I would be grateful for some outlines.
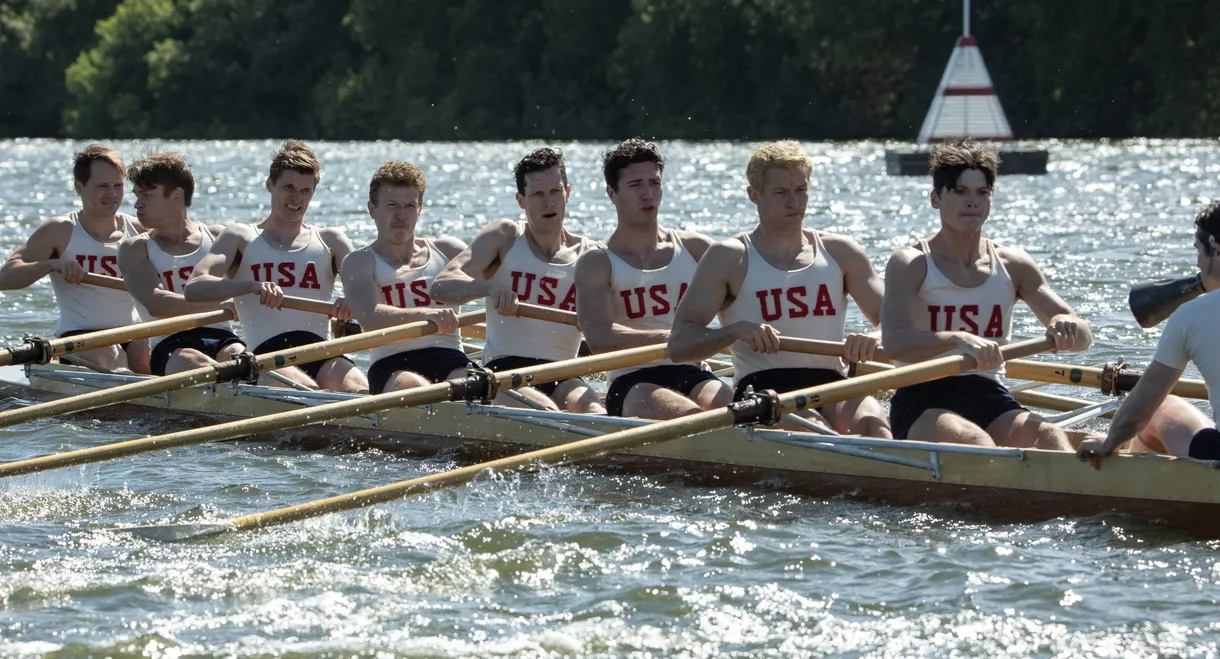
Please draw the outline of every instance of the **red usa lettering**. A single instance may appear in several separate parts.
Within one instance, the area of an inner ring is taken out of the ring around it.
[[[193,272],[193,266],[184,266],[177,269],[177,275],[175,278],[175,271],[171,269],[161,273],[162,281],[169,292],[176,292],[184,287]],[[175,282],[179,282],[182,286],[176,286]]]
[[[623,300],[626,314],[628,319],[639,319],[646,315],[657,316],[663,316],[672,312],[683,297],[688,287],[688,283],[681,283],[676,299],[671,300],[668,284],[656,284],[646,288],[642,286],[618,292]]]
[[[91,273],[98,274],[102,274],[114,277],[120,277],[121,275],[118,269],[117,262],[117,256],[113,255],[77,254],[76,259],[81,267]]]
[[[981,335],[978,320],[980,313],[980,306],[973,304],[967,305],[929,305],[930,330],[934,332],[939,331],[962,331],[986,338],[1002,338],[1004,334],[1004,319],[1002,306],[997,304],[993,305],[984,331]]]
[[[540,277],[535,273],[514,271],[510,273],[512,284],[512,289],[517,295],[521,302],[531,303],[549,307],[556,307],[556,303],[559,302],[558,308],[569,311],[575,311],[575,302],[576,296],[574,283],[569,284],[561,303],[559,299],[560,283],[557,278],[544,276]]]
[[[808,301],[808,288],[804,286],[796,286],[785,289],[779,288],[756,291],[755,295],[759,301],[761,316],[765,322],[774,322],[786,314],[788,318],[835,316],[837,312],[827,285],[820,284],[811,307]]]
[[[255,263],[249,265],[255,281],[264,282],[268,281],[278,284],[281,288],[294,287],[302,289],[321,290],[316,266],[312,261],[304,264],[303,270],[298,277],[298,264],[294,262],[268,263]]]
[[[397,282],[391,285],[385,285],[380,287],[385,304],[401,308],[415,308],[427,306],[444,306],[442,303],[431,297],[428,291],[429,283],[426,279],[421,278],[410,282]]]

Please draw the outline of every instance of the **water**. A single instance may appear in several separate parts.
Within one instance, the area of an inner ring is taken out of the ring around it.
[[[111,529],[137,523],[222,519],[447,469],[457,464],[447,455],[421,460],[383,454],[291,451],[246,443],[175,450],[0,482],[0,656],[409,656],[413,657],[1000,656],[1217,656],[1217,545],[1118,516],[1055,519],[1041,524],[1003,525],[958,509],[886,507],[847,499],[821,500],[768,489],[702,488],[668,477],[644,477],[572,466],[523,477],[483,480],[464,488],[260,532],[186,545],[151,544]],[[999,242],[1023,246],[1041,262],[1053,287],[1093,325],[1097,345],[1077,362],[1096,364],[1122,357],[1141,367],[1152,354],[1158,332],[1139,330],[1125,309],[1126,289],[1135,281],[1192,272],[1193,211],[1216,192],[1220,147],[1215,142],[1140,141],[1117,143],[1047,143],[1052,162],[1049,176],[1001,178],[989,231]],[[309,221],[344,228],[358,246],[372,240],[374,227],[364,208],[368,177],[389,158],[414,159],[430,177],[422,233],[450,232],[468,240],[488,219],[517,216],[510,166],[531,144],[316,144],[325,172]],[[808,144],[816,162],[810,224],[856,236],[881,270],[890,251],[936,229],[925,179],[885,177],[880,143]],[[747,144],[666,144],[665,222],[723,237],[753,223],[743,173]],[[192,216],[205,221],[255,221],[265,215],[263,181],[273,142],[117,143],[126,158],[169,146],[185,153],[199,180]],[[8,254],[46,215],[74,208],[68,163],[79,142],[0,141],[0,250]],[[166,430],[142,419],[101,421],[77,418],[0,430],[0,460],[5,461]],[[597,161],[601,145],[569,144],[572,228],[597,237],[607,235],[614,224]],[[4,294],[3,341],[52,329],[55,315],[48,283]],[[1037,320],[1022,310],[1013,325],[1016,337],[1036,336]],[[1048,391],[1093,398],[1096,394],[1054,386]],[[848,327],[864,327],[857,313]]]

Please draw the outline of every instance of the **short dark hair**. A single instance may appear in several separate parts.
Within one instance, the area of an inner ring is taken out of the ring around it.
[[[93,162],[100,161],[111,164],[119,170],[121,175],[125,169],[123,158],[114,150],[101,144],[91,144],[81,151],[75,154],[73,170],[75,181],[83,185],[87,184],[91,176],[91,167]]]
[[[988,185],[993,187],[1001,161],[998,153],[994,148],[984,145],[969,138],[957,138],[933,147],[930,156],[930,171],[933,181],[934,190],[938,193],[943,190],[955,187],[960,176],[964,171],[973,169],[981,171],[984,175]]]
[[[191,206],[195,184],[193,175],[188,164],[180,154],[172,152],[161,152],[144,156],[133,163],[127,170],[127,177],[136,188],[152,189],[159,185],[165,186],[163,192],[166,197],[176,188],[182,188],[184,195],[184,206]]]
[[[619,183],[619,178],[621,171],[630,165],[636,163],[651,162],[656,163],[658,170],[663,171],[665,162],[664,158],[655,144],[637,137],[626,140],[605,150],[602,157],[604,174],[607,185],[617,192]]]
[[[1220,199],[1217,199],[1198,211],[1195,217],[1196,237],[1210,250],[1210,242],[1214,240],[1220,242]]]
[[[560,150],[549,147],[542,147],[530,152],[515,165],[513,169],[518,193],[525,194],[525,181],[527,175],[546,171],[554,167],[558,168],[564,185],[568,186],[568,179],[566,169],[566,162],[563,154]]]
[[[315,183],[320,179],[320,165],[312,149],[304,142],[297,140],[286,140],[279,149],[273,153],[269,173],[269,178],[273,184],[277,182],[281,174],[286,171],[292,171],[313,176]]]
[[[393,186],[410,187],[415,186],[419,192],[419,201],[422,202],[426,187],[426,176],[422,169],[416,165],[405,161],[390,161],[381,165],[371,179],[369,190],[369,200],[375,207],[378,202],[378,196],[380,188],[383,184]]]

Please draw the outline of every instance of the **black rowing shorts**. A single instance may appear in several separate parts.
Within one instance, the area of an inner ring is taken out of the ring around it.
[[[676,392],[689,397],[694,389],[701,383],[720,379],[711,372],[690,364],[680,364],[649,367],[630,372],[615,379],[610,384],[605,402],[608,414],[614,416],[622,416],[623,404],[627,395],[635,385],[643,383],[653,384]]]
[[[985,430],[996,419],[1009,411],[1026,409],[1012,397],[1007,388],[993,378],[977,375],[961,375],[942,378],[911,386],[898,389],[891,400],[890,417],[892,431],[895,438],[905,439],[916,420],[929,409],[943,409],[962,417]]]
[[[260,344],[253,351],[256,356],[322,342],[326,339],[311,332],[300,330],[293,330],[273,336]],[[330,360],[323,360],[297,365],[300,369],[316,382],[319,373],[324,364]],[[351,359],[345,356],[340,356],[335,359],[343,359],[353,363]]]
[[[230,345],[242,343],[241,339],[233,332],[225,329],[210,327],[199,327],[171,334],[156,345],[151,353],[150,369],[152,374],[159,376],[165,375],[168,360],[176,350],[189,349],[197,350],[213,360],[217,360],[217,356]]]
[[[380,359],[372,364],[368,372],[371,394],[382,393],[394,373],[400,371],[407,371],[418,374],[433,384],[446,381],[452,371],[465,368],[472,363],[465,353],[457,349],[433,346],[394,354]]]

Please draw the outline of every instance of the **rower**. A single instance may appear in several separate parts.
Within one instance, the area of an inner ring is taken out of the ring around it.
[[[365,329],[379,329],[412,322],[429,321],[436,325],[437,333],[371,349],[369,375],[370,391],[375,394],[432,384],[463,375],[471,362],[461,348],[456,307],[444,304],[429,292],[433,282],[449,261],[467,246],[454,237],[426,238],[417,236],[416,228],[422,211],[426,182],[424,171],[409,162],[393,161],[384,163],[374,174],[369,187],[368,211],[375,221],[378,236],[373,243],[350,254],[342,264],[341,277],[353,314]]]
[[[575,266],[578,259],[597,244],[564,228],[566,205],[570,194],[564,157],[560,150],[544,147],[529,153],[513,167],[517,188],[516,201],[527,217],[523,223],[505,219],[493,221],[450,263],[436,280],[433,296],[450,303],[461,303],[485,296],[488,312],[483,364],[492,371],[515,369],[576,358],[582,338],[579,328],[516,316],[519,301],[569,311],[576,311]],[[575,378],[516,389],[541,407],[583,413],[605,413],[599,397],[583,378]],[[503,393],[494,400],[496,404],[519,407],[523,404]]]
[[[607,193],[617,212],[617,227],[604,246],[589,251],[576,262],[577,314],[590,348],[595,354],[668,342],[675,309],[691,283],[698,261],[714,241],[700,234],[661,227],[657,219],[663,190],[664,159],[655,144],[636,138],[622,142],[603,153],[603,167]],[[732,401],[732,389],[697,363],[664,360],[657,365],[611,370],[606,405],[609,415],[667,419],[725,406]]]
[[[1220,353],[1214,349],[1214,332],[1220,317],[1220,295],[1214,292],[1220,288],[1220,201],[1214,201],[1197,213],[1195,220],[1195,237],[1196,261],[1206,293],[1178,307],[1167,320],[1152,361],[1117,410],[1106,437],[1089,437],[1077,447],[1077,457],[1087,460],[1111,455],[1118,447],[1133,439],[1132,451],[1145,449],[1177,456],[1220,461],[1220,431],[1216,429],[1215,416],[1220,410]],[[1209,420],[1197,407],[1169,394],[1190,361],[1195,364],[1207,385],[1214,418]]]
[[[1023,300],[1046,327],[1046,335],[1054,340],[1055,350],[1082,351],[1091,344],[1091,330],[1050,287],[1037,263],[1022,249],[998,245],[982,236],[983,226],[989,217],[999,157],[992,148],[965,139],[932,148],[930,205],[940,213],[940,230],[931,238],[894,252],[888,263],[882,314],[883,345],[895,361],[916,362],[958,352],[973,356],[978,367],[972,372],[899,389],[891,400],[891,425],[896,438],[984,445],[1071,450],[1065,431],[1019,405],[1000,381],[1003,362],[999,347],[1011,338],[1012,313],[1017,300]]]
[[[137,320],[133,298],[124,291],[81,285],[86,272],[119,278],[118,252],[120,241],[144,231],[135,218],[119,211],[123,199],[124,163],[118,152],[94,143],[75,155],[73,171],[75,192],[81,199],[82,209],[48,219],[9,257],[0,270],[0,291],[26,288],[49,273],[59,313],[54,336],[65,337],[130,325]],[[127,368],[138,373],[149,373],[149,347],[146,338],[115,346],[109,346],[72,354],[107,369]]]
[[[320,166],[312,150],[303,142],[289,139],[273,156],[265,186],[271,197],[268,217],[258,225],[228,224],[209,252],[197,265],[184,291],[187,301],[219,303],[232,297],[236,304],[246,345],[253,346],[256,355],[322,342],[329,336],[329,320],[323,315],[281,308],[285,294],[320,300],[330,300],[340,264],[353,248],[341,228],[316,228],[303,222],[320,177]],[[368,392],[368,380],[348,357],[337,358],[278,369],[278,373],[300,384],[339,392],[360,393]],[[334,300],[331,315],[344,321],[353,317],[343,297]],[[277,381],[262,373],[259,384],[279,386]]]
[[[129,167],[127,173],[135,194],[137,217],[146,232],[123,241],[119,248],[118,261],[127,289],[136,301],[137,310],[145,321],[211,311],[224,307],[232,309],[231,301],[221,304],[188,302],[181,292],[198,264],[208,252],[224,227],[220,225],[204,225],[190,219],[188,212],[195,191],[195,181],[189,166],[179,153],[163,152],[144,156]],[[166,375],[230,359],[246,348],[227,322],[177,332],[166,337],[153,339],[150,366],[153,375]]]
[[[870,361],[879,343],[878,334],[845,333],[847,295],[852,297],[871,324],[879,324],[884,287],[862,247],[850,237],[804,228],[812,164],[796,142],[787,141],[761,145],[752,152],[746,169],[748,198],[756,205],[759,221],[753,230],[714,244],[700,261],[690,288],[677,309],[668,345],[671,358],[680,362],[704,359],[729,347],[734,365],[735,400],[743,399],[748,389],[787,392],[843,380],[845,368],[840,358],[779,351],[781,336],[845,342],[848,362]],[[837,432],[891,438],[883,406],[870,396],[821,407],[826,422]],[[718,328],[707,327],[717,313],[721,322]],[[785,420],[783,427],[801,429]],[[801,415],[817,416],[808,410]]]

